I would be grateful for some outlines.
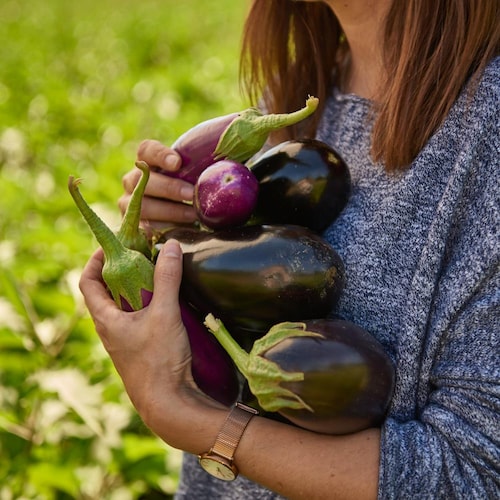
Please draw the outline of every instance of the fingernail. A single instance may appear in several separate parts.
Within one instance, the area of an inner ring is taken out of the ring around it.
[[[167,170],[172,171],[177,170],[180,166],[180,158],[177,156],[173,154],[168,154],[165,158],[165,166]]]
[[[182,200],[189,201],[193,199],[194,191],[194,186],[183,186],[180,191],[180,194],[182,198]]]
[[[166,241],[161,250],[161,251],[164,256],[179,259],[182,255],[182,251],[180,247],[179,241],[172,239]]]

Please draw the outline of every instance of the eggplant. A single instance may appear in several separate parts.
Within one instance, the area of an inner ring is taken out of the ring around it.
[[[335,150],[323,142],[312,139],[286,141],[274,147],[252,162],[248,162],[247,165],[259,181],[259,197],[250,222],[257,224],[295,224],[305,226],[319,233],[325,230],[339,215],[348,201],[351,190],[351,179],[350,172],[344,160]]]
[[[249,108],[243,111],[213,118],[200,123],[185,132],[173,143],[172,147],[180,156],[182,160],[181,168],[174,172],[161,171],[163,174],[182,179],[194,184],[203,170],[218,160],[228,159],[244,163],[259,151],[265,143],[271,131],[277,130],[296,123],[306,118],[316,110],[318,103],[318,99],[314,97],[309,97],[304,108],[289,114],[262,114],[257,108]]]
[[[180,242],[183,252],[183,276],[180,294],[202,314],[214,313],[236,332],[240,342],[245,345],[262,335],[276,322],[326,316],[335,306],[344,287],[345,275],[343,263],[337,252],[322,238],[305,227],[286,225],[255,225],[210,232],[178,227],[168,230],[162,238],[175,238]]]
[[[188,334],[192,356],[191,370],[193,378],[199,389],[212,398],[227,406],[231,406],[237,399],[239,392],[239,381],[234,363],[228,354],[210,333],[203,322],[203,317],[184,301],[180,300],[181,317]]]
[[[292,424],[316,432],[327,434],[346,434],[377,426],[382,423],[392,398],[395,381],[395,370],[392,361],[378,341],[364,329],[353,323],[342,319],[316,319],[299,322],[284,322],[273,326],[268,333],[256,341],[248,354],[236,342],[220,320],[209,314],[204,322],[229,354],[246,380],[251,393],[260,407],[272,417],[276,412]]]
[[[118,233],[113,233],[85,201],[78,188],[81,180],[70,176],[68,182],[68,189],[80,212],[86,221],[104,252],[105,257],[102,272],[103,279],[117,305],[124,310],[138,310],[146,306],[151,299],[153,288],[154,265],[149,257],[144,253],[151,254],[150,250],[143,239],[144,237],[139,228],[140,210],[142,198],[149,174],[149,169],[144,162],[135,163],[142,170],[142,177],[135,189]]]
[[[229,160],[222,160],[213,164],[201,173],[195,185],[193,204],[200,222],[209,229],[220,229],[239,226],[245,224],[250,217],[257,202],[259,183],[251,171],[243,164]]]

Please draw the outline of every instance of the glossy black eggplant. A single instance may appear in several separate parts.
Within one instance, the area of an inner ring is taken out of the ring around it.
[[[318,99],[314,97],[309,97],[304,108],[288,114],[262,114],[257,108],[249,108],[243,111],[213,118],[200,123],[183,133],[171,147],[178,152],[182,160],[182,164],[179,170],[172,172],[161,171],[166,175],[182,179],[194,184],[202,171],[217,160],[226,159],[244,163],[261,149],[266,141],[270,132],[296,123],[306,118],[316,110],[318,103]]]
[[[333,309],[344,287],[345,275],[343,263],[337,252],[318,235],[305,227],[286,225],[255,225],[210,232],[184,228],[174,228],[166,233],[165,238],[175,238],[181,243],[183,254],[183,276],[181,292],[188,301],[203,313],[212,313],[223,319],[225,323],[237,332],[240,339],[246,335],[253,338],[266,332],[275,322],[325,316]]]
[[[349,169],[340,155],[333,149],[321,141],[309,139],[287,141],[272,148],[254,162],[247,164],[259,181],[259,195],[252,219],[252,223],[279,224],[295,224],[305,226],[317,232],[322,232],[336,219],[348,201],[351,190],[351,179]]]
[[[346,434],[381,425],[392,398],[395,380],[395,370],[392,361],[379,342],[364,329],[351,322],[339,319],[319,319],[282,323],[273,326],[268,333],[255,342],[249,354],[240,349],[223,324],[208,314],[205,323],[230,355],[247,382],[250,390],[246,397],[247,402],[256,404],[271,417],[277,414],[296,425],[316,432],[330,434]]]

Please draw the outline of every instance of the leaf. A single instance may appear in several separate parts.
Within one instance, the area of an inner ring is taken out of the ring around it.
[[[19,285],[10,271],[2,267],[0,270],[0,289],[5,297],[4,302],[10,302],[12,309],[16,312],[19,319],[23,319],[27,323],[33,325],[32,318],[33,320],[33,312],[27,299],[26,295]]]
[[[54,464],[53,463],[38,463],[30,464],[28,468],[28,476],[33,485],[39,491],[47,491],[53,489],[64,492],[74,498],[78,498],[78,482],[74,470],[74,464],[67,463],[59,464]]]
[[[102,386],[98,384],[91,385],[87,377],[79,370],[75,368],[67,368],[67,369],[49,371],[51,370],[42,371],[34,375],[41,388],[47,391],[56,392],[61,401],[74,410],[91,430],[98,436],[103,437],[103,426],[99,419],[100,409],[102,402]]]

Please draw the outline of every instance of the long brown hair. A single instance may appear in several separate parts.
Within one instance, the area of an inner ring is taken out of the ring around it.
[[[500,52],[500,0],[405,0],[394,1],[386,19],[384,39],[384,58],[387,80],[376,106],[376,116],[372,139],[372,155],[375,161],[383,161],[388,170],[402,169],[409,165],[442,122],[467,82],[477,79],[488,62]],[[243,88],[253,102],[262,98],[267,109],[276,112],[291,111],[302,107],[307,96],[316,95],[324,105],[332,85],[342,79],[342,29],[336,17],[328,5],[322,2],[292,2],[288,0],[254,0],[244,28],[240,71]],[[298,136],[314,136],[321,109],[302,128],[290,127],[278,138],[283,139]]]

